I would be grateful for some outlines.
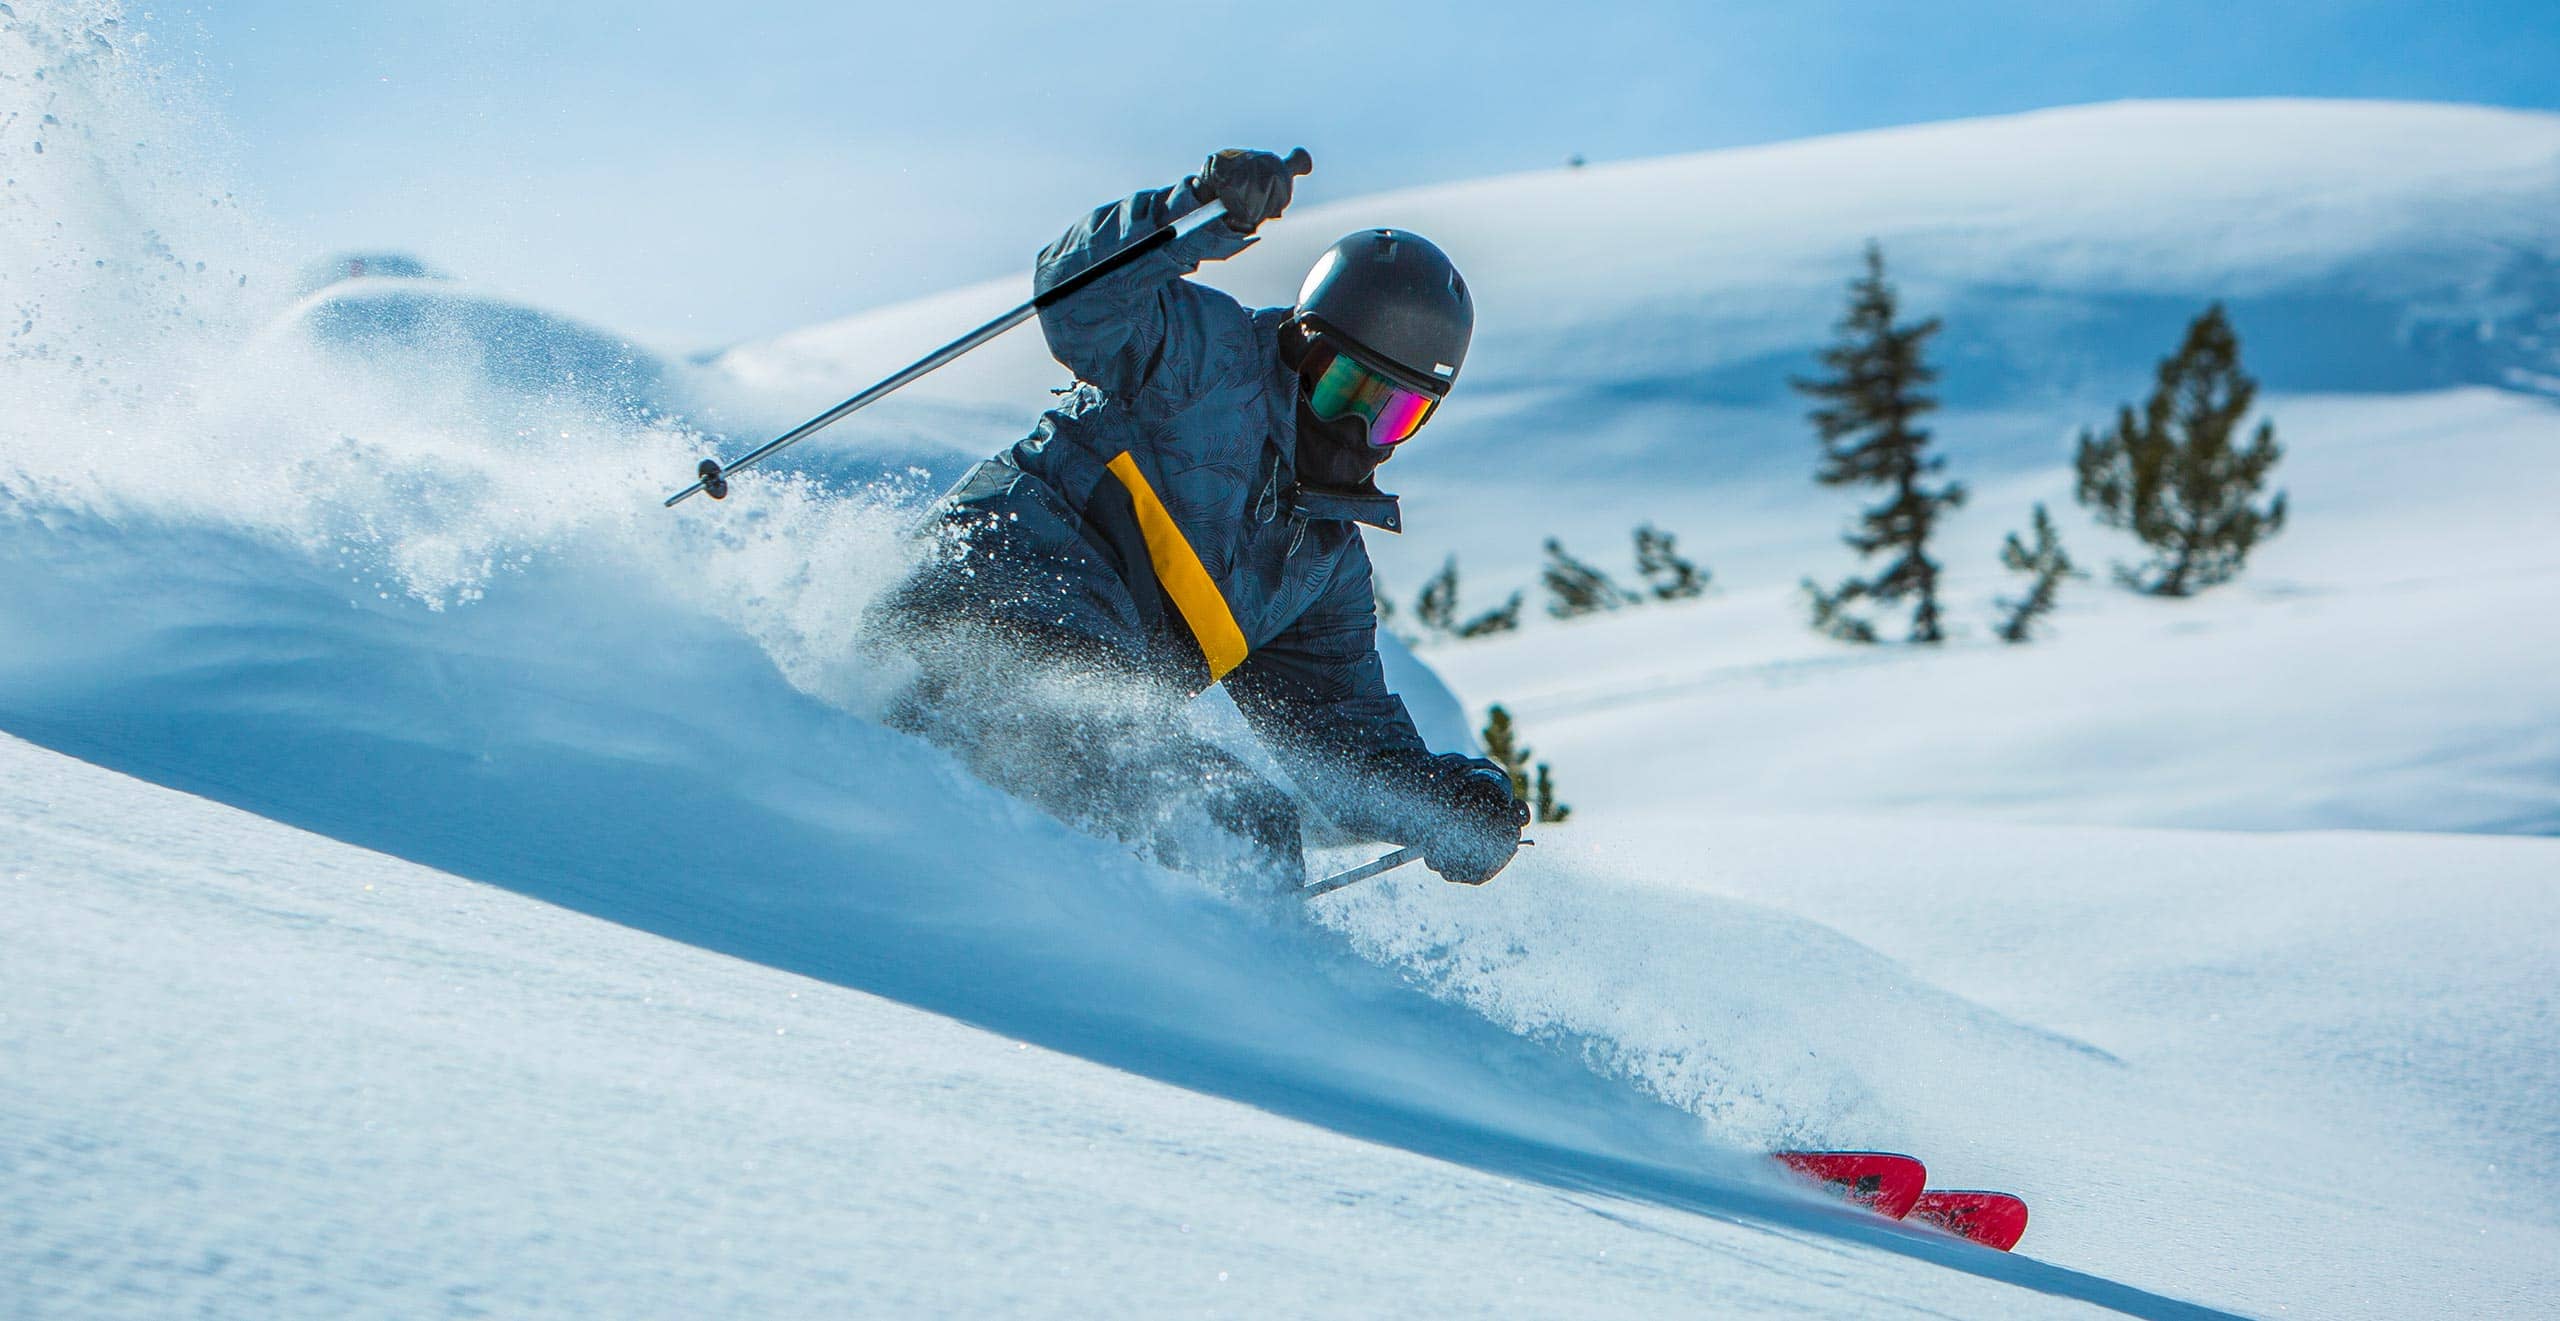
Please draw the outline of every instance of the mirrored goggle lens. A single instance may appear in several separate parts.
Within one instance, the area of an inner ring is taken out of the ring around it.
[[[1423,392],[1406,388],[1339,352],[1318,376],[1310,395],[1310,407],[1317,417],[1332,420],[1354,412],[1368,422],[1369,444],[1378,447],[1394,446],[1413,436],[1434,409],[1438,400]]]

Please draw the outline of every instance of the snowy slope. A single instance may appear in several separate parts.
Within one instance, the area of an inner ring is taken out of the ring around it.
[[[2086,1315],[2064,1299],[1931,1264],[1954,1250],[1920,1240],[1881,1241],[1844,1213],[1745,1185],[1735,1198],[1778,1219],[1707,1215],[1505,1176],[1366,1143],[1028,1046],[873,997],[632,932],[177,795],[0,738],[0,863],[14,920],[0,929],[0,1105],[8,1316],[631,1315],[1373,1313],[1421,1295],[1443,1310],[1629,1315],[1711,1308],[1723,1315]]]
[[[1678,795],[1597,800],[1484,892],[1403,876],[1310,911],[1270,911],[1075,836],[866,719],[880,680],[847,659],[852,619],[894,571],[902,527],[934,476],[852,481],[925,450],[958,460],[1018,432],[1049,372],[870,420],[816,459],[823,481],[757,479],[725,506],[656,507],[701,447],[680,430],[415,360],[352,373],[271,327],[291,283],[250,217],[188,168],[184,121],[95,11],[0,23],[0,71],[50,145],[16,167],[0,226],[14,247],[0,489],[0,725],[1,745],[0,875],[28,922],[0,936],[6,1009],[9,1272],[76,1306],[277,1311],[620,1310],[645,1287],[724,1311],[810,1296],[942,1310],[1221,1306],[1203,1277],[1229,1269],[1236,1310],[1381,1310],[1468,1289],[1491,1310],[1657,1310],[1676,1297],[1734,1309],[1868,1314],[1889,1303],[2003,1315],[2059,1298],[2169,1316],[2183,1297],[2261,1312],[2506,1311],[2548,1294],[2552,1216],[2507,1170],[2549,1171],[2551,851],[2545,842],[2055,831],[1854,814],[1703,819]],[[1753,1151],[1804,1141],[1919,1146],[1947,1181],[2016,1185],[2038,1201],[2026,1257],[2000,1257],[1863,1223],[1770,1182]],[[2281,107],[2282,116],[2400,115],[2402,182],[2477,181],[2445,225],[2500,224],[2502,198],[2532,194],[2540,119],[2405,107]],[[1635,653],[1624,628],[1722,625],[1719,601],[1583,630],[1542,629],[1523,688]],[[743,404],[785,417],[872,369],[841,341],[757,378],[749,353],[726,373]],[[2529,446],[2541,405],[2465,394],[2393,401],[2406,425]],[[1641,734],[1594,728],[1567,777],[1713,739],[1674,709]],[[1453,445],[1410,464],[1417,510],[1458,497],[1526,502],[1540,475],[1513,467],[1468,496]],[[1610,367],[1581,383],[1619,403],[1636,459],[1676,451],[1679,434],[1640,435],[1644,384]],[[2432,525],[2523,526],[2470,486]],[[2409,1187],[2460,1231],[2407,1254]],[[1647,497],[1726,499],[1749,491],[1703,467]],[[1557,304],[1557,345],[1636,310]],[[2460,679],[2483,711],[2512,677],[2504,651]],[[2354,230],[2403,256],[2435,241],[2398,220]],[[2246,778],[2282,777],[2291,763],[2278,727]],[[2176,646],[2183,620],[2128,632],[2126,646]],[[2458,150],[2447,119],[2521,142]],[[2058,434],[2059,418],[2012,401],[2021,433]],[[2000,140],[2035,119],[1925,131]],[[880,321],[909,352],[968,324],[903,331]],[[1452,672],[1529,651],[1448,651]]]
[[[1981,485],[1939,542],[1956,642],[1936,656],[1846,649],[1808,631],[1795,576],[1847,574],[1855,561],[1830,535],[1860,501],[1804,484],[1789,517],[1723,526],[1711,501],[1691,515],[1703,533],[1683,547],[1718,569],[1723,589],[1703,601],[1563,625],[1535,616],[1516,638],[1434,647],[1424,654],[1475,700],[1505,702],[1595,824],[1628,810],[1888,811],[2063,822],[2272,829],[2365,828],[2560,833],[2560,674],[2550,602],[2560,598],[2560,545],[2548,512],[2560,504],[2560,406],[2533,397],[2476,390],[2397,396],[2280,396],[2267,405],[2291,451],[2279,469],[2293,520],[2237,584],[2183,603],[2141,599],[2104,583],[2109,563],[2139,559],[2129,539],[2094,528],[2071,507],[2071,474],[2061,466]],[[2072,554],[2096,579],[2067,586],[2045,642],[2018,650],[1992,640],[1998,601],[2021,587],[1995,560],[2002,532],[2026,527],[2033,501],[2053,508]],[[1589,548],[1623,573],[1623,534]]]

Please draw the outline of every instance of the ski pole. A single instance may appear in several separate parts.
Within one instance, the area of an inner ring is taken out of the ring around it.
[[[1214,200],[1165,225],[877,383],[726,465],[708,457],[700,462],[697,482],[662,501],[669,508],[699,492],[719,501],[727,496],[727,478],[869,405],[976,348],[1148,252],[1154,251],[1225,215],[1224,204]],[[1304,176],[1312,171],[1311,155],[1299,147],[1285,161],[1292,175]]]
[[[1403,866],[1422,857],[1424,853],[1419,847],[1404,847],[1370,862],[1304,885],[1299,889],[1299,893],[1309,898],[1333,892]],[[1524,838],[1519,842],[1524,846],[1533,845],[1536,841]]]
[[[1404,847],[1370,862],[1301,886],[1299,893],[1309,898],[1333,892],[1410,863],[1422,857],[1422,850],[1416,847]]]

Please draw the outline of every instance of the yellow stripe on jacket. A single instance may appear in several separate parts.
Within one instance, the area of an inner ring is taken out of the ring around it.
[[[1128,452],[1122,452],[1106,466],[1129,492],[1139,527],[1157,578],[1183,617],[1207,661],[1213,684],[1242,663],[1250,649],[1217,585]]]

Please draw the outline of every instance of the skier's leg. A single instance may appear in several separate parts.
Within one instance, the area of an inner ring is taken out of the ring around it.
[[[1054,633],[1029,634],[1018,625],[910,605],[866,631],[883,656],[913,665],[913,676],[884,713],[890,726],[924,738],[958,757],[979,779],[1091,833],[1121,840],[1182,871],[1248,874],[1251,884],[1297,884],[1305,878],[1298,808],[1289,795],[1225,751],[1188,734],[1184,714],[1190,694],[1146,675],[1140,666],[1090,638]]]
[[[1143,780],[1155,801],[1147,815],[1153,826],[1155,853],[1167,866],[1200,874],[1223,874],[1253,888],[1289,889],[1303,882],[1305,875],[1300,809],[1293,797],[1228,752],[1179,730],[1170,734],[1151,752]]]

